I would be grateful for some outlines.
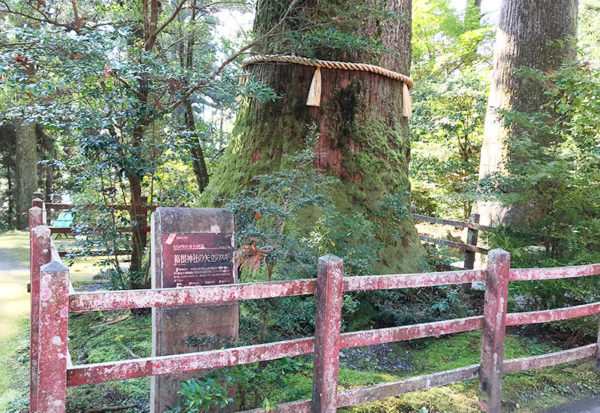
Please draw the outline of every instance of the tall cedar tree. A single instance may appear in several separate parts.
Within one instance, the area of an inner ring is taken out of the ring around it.
[[[254,176],[276,171],[290,165],[282,165],[282,155],[299,150],[312,125],[318,125],[319,138],[315,150],[318,155],[314,166],[321,172],[331,174],[340,179],[332,194],[338,208],[343,211],[361,211],[370,216],[377,202],[384,196],[409,190],[408,170],[410,145],[408,119],[402,115],[402,82],[371,73],[343,70],[322,69],[322,90],[320,107],[306,106],[307,96],[315,68],[294,64],[262,63],[249,66],[250,74],[272,88],[281,98],[270,102],[260,102],[254,99],[246,100],[239,111],[229,147],[208,188],[212,196],[229,197],[250,185]],[[259,0],[254,25],[255,35],[260,36],[270,32],[269,40],[258,43],[252,51],[257,54],[292,54],[320,59],[374,64],[408,75],[411,61],[411,0],[330,1],[308,0],[303,1]],[[403,236],[384,246],[380,253],[382,270],[409,271],[420,268],[423,251],[412,220],[408,216],[398,230]],[[287,13],[286,18],[274,34],[272,28]],[[311,228],[314,221],[307,217],[304,230]]]
[[[501,112],[509,110],[524,113],[535,113],[547,100],[549,96],[544,93],[546,85],[523,73],[522,68],[529,68],[545,73],[553,71],[566,61],[573,58],[575,53],[574,43],[577,27],[578,0],[503,0],[494,53],[493,78],[488,102],[480,164],[479,178],[483,179],[490,174],[506,172],[506,165],[512,162],[527,162],[526,154],[520,154],[514,143],[518,140],[519,132],[517,127],[508,125],[503,119]],[[479,202],[477,209],[481,215],[481,224],[525,224],[529,221],[539,219],[534,208],[530,206],[515,204],[504,206],[497,202]],[[538,136],[538,144],[543,145],[544,136]],[[510,192],[510,187],[503,190]]]

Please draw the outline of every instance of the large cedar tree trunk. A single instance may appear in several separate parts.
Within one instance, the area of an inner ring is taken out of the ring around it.
[[[35,123],[27,122],[19,122],[15,124],[15,135],[16,141],[15,150],[16,154],[15,173],[15,190],[16,224],[18,230],[26,230],[29,224],[28,211],[31,206],[32,195],[37,189],[37,129]]]
[[[576,34],[578,0],[503,0],[494,53],[493,77],[484,129],[484,138],[481,155],[479,178],[483,179],[489,174],[505,172],[506,162],[527,161],[526,159],[519,160],[519,153],[510,150],[511,141],[518,137],[518,129],[507,127],[498,110],[512,110],[525,113],[535,112],[545,103],[547,98],[544,94],[545,86],[541,83],[518,73],[518,69],[525,67],[547,72],[558,67],[567,60],[574,56],[574,41]],[[504,206],[497,202],[478,202],[477,209],[481,216],[481,224],[525,224],[529,221],[537,219],[535,208],[519,204]]]
[[[320,135],[315,151],[319,154],[315,166],[318,170],[339,177],[340,183],[335,187],[333,196],[338,207],[344,211],[363,211],[369,216],[378,200],[387,195],[410,189],[408,170],[410,146],[408,119],[402,115],[402,82],[371,73],[342,70],[322,69],[321,107],[306,107],[307,96],[315,68],[295,64],[263,63],[249,66],[251,74],[272,88],[282,98],[271,102],[261,103],[254,99],[247,100],[239,111],[231,141],[220,167],[211,180],[207,191],[213,196],[228,197],[249,186],[254,176],[275,171],[281,168],[282,154],[295,152],[303,147],[303,142],[313,124],[317,124]],[[374,64],[409,75],[411,59],[411,0],[374,0],[366,2],[355,0],[343,3],[309,0],[303,2],[293,11],[278,35],[261,42],[252,51],[258,54],[294,54],[306,57],[306,50],[287,40],[291,30],[302,30],[302,25],[308,22],[314,27],[334,27],[340,32],[348,34],[360,33],[367,38],[381,42],[388,51],[361,48],[356,52],[330,46],[313,49],[315,58]],[[423,268],[424,253],[412,220],[408,216],[397,230],[402,235],[380,251],[381,270],[412,271]],[[254,30],[258,37],[270,30],[281,18],[291,2],[278,0],[259,0]],[[348,10],[365,9],[353,19],[343,16],[332,16],[332,7]],[[388,11],[386,19],[375,18],[365,10]]]

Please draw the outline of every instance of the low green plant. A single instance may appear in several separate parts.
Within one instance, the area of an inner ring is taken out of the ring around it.
[[[179,393],[181,397],[178,405],[169,408],[168,412],[175,413],[191,413],[204,412],[214,406],[223,407],[234,402],[233,394],[238,404],[237,409],[249,409],[257,407],[262,407],[268,410],[277,410],[277,404],[269,399],[270,392],[279,390],[294,395],[294,389],[287,384],[286,379],[289,375],[296,374],[305,367],[304,362],[287,357],[283,359],[265,363],[256,363],[217,370],[199,378],[183,381]]]

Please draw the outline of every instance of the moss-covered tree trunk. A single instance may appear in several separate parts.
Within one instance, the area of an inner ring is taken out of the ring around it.
[[[315,150],[318,155],[315,167],[340,179],[332,194],[340,210],[372,212],[377,201],[386,195],[410,190],[408,171],[410,144],[408,119],[403,116],[402,97],[402,82],[368,72],[322,69],[322,90],[320,107],[308,107],[306,101],[315,68],[295,64],[275,63],[262,63],[248,66],[252,75],[272,88],[281,98],[271,102],[260,102],[255,99],[247,100],[239,111],[230,145],[220,167],[213,176],[208,192],[216,196],[228,197],[249,186],[253,176],[278,170],[281,166],[282,155],[299,150],[312,125],[317,125],[320,136]],[[315,58],[375,64],[408,75],[411,61],[411,0],[329,2],[310,0],[300,3],[290,14],[278,33],[260,42],[252,52],[259,54],[293,54],[307,56],[306,49],[310,46]],[[408,216],[398,230],[402,236],[385,246],[380,253],[382,270],[409,271],[423,268],[423,251],[412,220]],[[254,30],[259,38],[277,24],[290,5],[290,0],[259,0]],[[349,40],[346,46],[334,44],[339,39],[357,35],[379,46],[357,45],[358,41]],[[313,39],[329,30],[338,34],[328,42]],[[311,31],[312,43],[304,34]]]
[[[22,121],[15,124],[15,136],[16,140],[15,151],[16,162],[15,173],[15,193],[16,215],[16,225],[17,229],[22,230],[27,229],[29,223],[28,212],[31,205],[32,194],[37,190],[37,129],[35,123]]]
[[[574,45],[577,23],[578,0],[504,0],[502,4],[494,54],[493,78],[488,103],[488,108],[485,122],[479,174],[480,180],[491,174],[502,172],[507,162],[527,162],[526,155],[517,153],[511,145],[518,137],[519,133],[516,127],[508,127],[498,111],[505,110],[512,110],[525,113],[534,113],[546,102],[545,85],[518,72],[523,67],[535,69],[545,73],[550,71],[574,56]],[[535,209],[530,206],[519,204],[504,206],[497,202],[480,202],[477,206],[483,224],[524,224],[529,221],[538,219]],[[538,143],[543,144],[544,137],[540,135]]]

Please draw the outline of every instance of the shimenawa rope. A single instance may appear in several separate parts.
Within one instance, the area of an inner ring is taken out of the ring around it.
[[[321,94],[321,68],[347,70],[362,71],[374,73],[403,82],[403,115],[407,117],[411,117],[411,104],[409,90],[413,88],[414,84],[411,78],[403,74],[386,69],[379,66],[369,64],[313,59],[289,55],[257,55],[244,60],[242,64],[243,69],[252,64],[273,62],[290,63],[316,67],[311,84],[307,101],[307,106],[320,106]]]

